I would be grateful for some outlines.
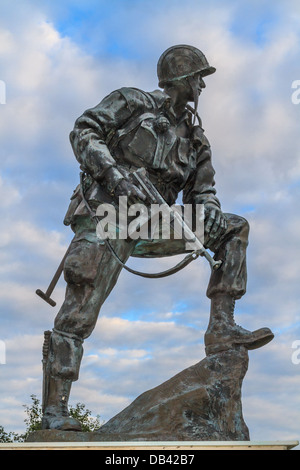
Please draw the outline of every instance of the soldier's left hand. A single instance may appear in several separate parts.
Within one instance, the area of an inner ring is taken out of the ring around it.
[[[227,221],[225,216],[222,211],[218,208],[214,206],[206,206],[205,209],[205,228],[204,226],[205,234],[205,243],[208,248],[213,246],[218,239],[226,232],[227,228]]]

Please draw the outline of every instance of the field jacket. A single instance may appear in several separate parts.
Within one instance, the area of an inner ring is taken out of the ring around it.
[[[215,172],[211,160],[211,150],[199,118],[199,125],[192,126],[192,112],[188,108],[178,120],[171,106],[171,99],[165,92],[158,90],[149,93],[133,88],[122,88],[113,92],[102,100],[97,106],[84,112],[76,121],[70,136],[71,145],[82,170],[87,174],[85,185],[86,194],[91,206],[95,209],[101,202],[113,202],[115,188],[122,179],[130,177],[130,172],[140,167],[145,167],[151,180],[169,205],[173,205],[182,191],[182,204],[208,204],[220,208],[220,203],[216,196],[214,176]],[[71,199],[71,203],[64,221],[66,225],[72,224],[77,218],[88,214],[77,187]]]

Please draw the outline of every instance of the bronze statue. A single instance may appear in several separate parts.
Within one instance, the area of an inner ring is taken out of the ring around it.
[[[44,408],[43,429],[80,430],[80,424],[68,414],[68,400],[72,382],[77,380],[83,351],[83,341],[90,336],[95,326],[101,306],[112,290],[124,265],[130,256],[165,256],[186,252],[182,240],[148,240],[122,239],[110,240],[110,247],[97,237],[93,215],[102,202],[117,204],[117,197],[127,196],[130,201],[140,201],[149,205],[148,196],[143,187],[130,177],[135,170],[145,167],[150,181],[169,206],[174,204],[179,193],[183,190],[183,204],[203,204],[205,211],[205,234],[204,245],[215,254],[215,260],[222,260],[222,265],[212,272],[206,295],[211,299],[210,321],[205,336],[205,346],[207,355],[230,349],[235,345],[242,345],[248,349],[258,348],[269,342],[274,336],[268,327],[251,332],[237,325],[234,320],[234,302],[243,296],[246,290],[246,252],[249,228],[247,221],[240,216],[223,213],[216,193],[210,146],[197,113],[198,99],[205,87],[204,77],[214,73],[216,69],[210,65],[202,52],[193,46],[177,45],[166,50],[159,59],[158,68],[159,89],[150,93],[134,88],[121,88],[103,99],[97,106],[84,112],[77,120],[70,137],[73,150],[83,172],[82,184],[75,189],[64,221],[65,225],[70,225],[75,235],[63,263],[64,275],[67,284],[65,300],[56,317],[53,330],[47,337],[44,352]],[[189,101],[194,103],[194,108],[188,105]]]

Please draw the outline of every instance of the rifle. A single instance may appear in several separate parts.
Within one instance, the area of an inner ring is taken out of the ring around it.
[[[140,168],[130,175],[144,191],[152,203],[163,205],[167,208],[170,216],[170,223],[174,231],[180,235],[186,242],[196,244],[196,249],[190,253],[181,261],[175,266],[162,272],[156,273],[146,273],[134,270],[121,261],[108,239],[103,240],[110,252],[121,266],[130,273],[147,278],[162,278],[176,273],[185,267],[200,256],[205,257],[209,263],[212,270],[216,270],[220,268],[222,261],[213,259],[206,250],[204,246],[178,212],[172,210],[155,187],[148,177],[145,168]],[[57,305],[50,297],[62,273],[65,259],[69,251],[69,247],[54,276],[45,294],[39,288],[36,292],[40,297],[52,306]],[[81,196],[94,222],[98,224],[99,220],[95,212],[93,211],[85,197],[83,187],[83,180],[84,174],[80,173],[80,178]]]
[[[223,262],[221,260],[215,261],[209,254],[199,239],[197,238],[192,230],[177,211],[173,211],[147,176],[147,172],[145,168],[140,168],[130,175],[144,191],[152,203],[162,205],[167,208],[170,218],[170,224],[175,232],[187,242],[196,244],[196,248],[174,267],[162,272],[156,273],[146,273],[134,270],[121,261],[117,254],[114,250],[110,242],[106,237],[103,241],[119,264],[126,270],[131,273],[142,277],[151,278],[162,278],[176,273],[185,267],[200,256],[205,257],[209,263],[212,270],[218,270]],[[100,222],[95,213],[91,208],[86,200],[82,190],[82,196],[86,206],[95,222]],[[81,182],[83,177],[81,173]],[[80,187],[83,187],[82,182]]]
[[[220,268],[222,261],[215,261],[209,254],[199,239],[177,211],[173,211],[168,205],[159,192],[148,177],[145,168],[141,168],[132,173],[133,177],[144,191],[150,199],[151,202],[162,205],[167,209],[170,217],[170,223],[175,233],[182,237],[186,242],[195,244],[196,249],[191,254],[195,259],[199,256],[205,257],[209,263],[212,270],[216,270]]]

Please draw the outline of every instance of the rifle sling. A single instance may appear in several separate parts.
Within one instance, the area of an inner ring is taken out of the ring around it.
[[[147,273],[138,271],[133,269],[129,267],[124,263],[122,261],[114,250],[111,244],[108,239],[103,239],[104,242],[111,253],[118,263],[127,271],[135,275],[147,278],[161,278],[169,276],[174,274],[178,272],[184,268],[194,260],[198,258],[199,254],[198,252],[194,251],[190,253],[182,260],[177,264],[173,267],[167,270],[157,273]],[[98,223],[97,217],[95,212],[93,211],[85,197],[83,189],[83,178],[84,174],[82,172],[80,175],[80,185],[82,198],[89,212],[91,217],[94,221]]]

